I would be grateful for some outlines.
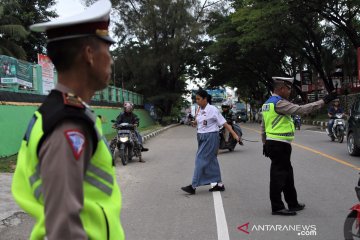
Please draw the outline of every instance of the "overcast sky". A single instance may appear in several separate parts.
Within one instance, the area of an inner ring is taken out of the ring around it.
[[[85,7],[81,4],[81,0],[57,0],[57,4],[55,6],[55,11],[58,13],[59,17],[67,17],[82,12]]]

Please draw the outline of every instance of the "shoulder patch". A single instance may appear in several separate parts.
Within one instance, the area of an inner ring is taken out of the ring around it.
[[[79,97],[75,96],[74,94],[68,93],[63,93],[64,104],[70,106],[83,109],[85,108],[85,106]]]
[[[78,160],[82,153],[84,149],[85,142],[85,138],[83,134],[80,131],[76,130],[68,130],[64,132],[67,140],[72,150],[74,156],[76,160]]]

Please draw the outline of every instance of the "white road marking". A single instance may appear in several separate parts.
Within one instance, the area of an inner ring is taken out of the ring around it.
[[[318,133],[322,134],[326,134],[327,136],[327,133],[322,131],[310,130],[305,130],[305,131]]]
[[[214,205],[215,211],[216,220],[217,228],[217,232],[218,240],[230,240],[226,218],[222,200],[221,193],[218,191],[214,191],[216,192],[213,192]],[[215,184],[211,184],[212,187],[216,185],[216,182]]]
[[[314,130],[305,130],[305,131],[318,133],[328,135],[327,132],[318,131]],[[346,133],[344,137],[345,139],[346,137]]]

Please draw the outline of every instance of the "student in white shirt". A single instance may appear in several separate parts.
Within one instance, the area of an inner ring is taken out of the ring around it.
[[[226,123],[226,121],[218,109],[214,106],[208,104],[208,93],[204,90],[199,90],[196,95],[196,99],[197,103],[200,108],[196,116],[196,119],[193,125],[197,125],[197,130],[198,150],[196,155],[195,168],[191,185],[180,188],[184,191],[190,194],[195,194],[196,187],[216,183],[216,185],[208,191],[224,191],[225,189],[224,185],[222,182],[220,168],[217,157],[217,154],[219,146],[219,126],[224,126],[239,143],[239,137],[233,130],[231,126]]]

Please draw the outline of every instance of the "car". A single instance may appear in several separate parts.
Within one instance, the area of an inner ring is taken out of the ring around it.
[[[248,121],[248,117],[245,104],[241,102],[237,102],[234,104],[233,111],[236,117],[236,121],[238,122],[242,122],[246,123]]]
[[[359,156],[360,154],[360,100],[357,100],[352,106],[350,111],[350,115],[348,119],[348,125],[346,133],[347,133],[347,145],[348,153],[353,156]]]
[[[246,123],[248,121],[248,117],[246,111],[247,110],[243,111],[245,110],[239,110],[235,112],[236,120],[238,122],[242,122]]]

